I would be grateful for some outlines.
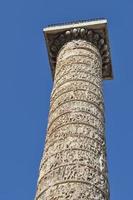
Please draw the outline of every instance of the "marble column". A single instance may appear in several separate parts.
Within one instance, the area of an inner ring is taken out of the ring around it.
[[[56,58],[53,89],[51,95],[50,107],[47,133],[44,153],[41,162],[36,196],[35,200],[109,200],[109,190],[107,172],[105,136],[104,102],[103,97],[103,89],[102,85],[103,75],[103,58],[101,53],[95,43],[84,38],[75,36],[63,44],[57,53]],[[69,30],[65,32],[65,37],[71,34]],[[83,33],[83,30],[78,29],[77,32]],[[74,35],[77,29],[73,29]]]

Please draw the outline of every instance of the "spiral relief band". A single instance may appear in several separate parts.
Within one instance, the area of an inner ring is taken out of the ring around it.
[[[110,200],[106,152],[105,126],[103,88],[102,80],[109,80],[113,78],[111,56],[109,44],[107,25],[107,19],[97,19],[95,20],[90,20],[50,26],[44,29],[44,31],[53,81],[53,88],[51,94],[47,131],[44,149],[40,165],[35,200]]]
[[[109,200],[109,193],[107,173],[106,152],[104,129],[104,108],[102,84],[102,58],[98,48],[90,42],[81,39],[75,40],[74,39],[64,44],[57,56],[53,89],[51,95],[51,99],[49,116],[48,125],[45,148],[40,167],[40,171],[36,196],[36,200],[94,200]]]

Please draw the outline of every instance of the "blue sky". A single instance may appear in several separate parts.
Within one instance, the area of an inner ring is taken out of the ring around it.
[[[42,28],[53,23],[69,22],[70,21],[101,17],[107,18],[109,23],[109,32],[113,66],[114,76],[114,81],[104,81],[104,90],[106,113],[106,132],[108,156],[109,175],[111,196],[111,200],[133,200],[133,104],[133,50],[132,52],[133,44],[133,0],[90,0],[58,0],[54,1],[50,0],[11,0],[13,1],[1,0],[0,3],[0,200],[34,200],[39,165],[44,145],[44,138],[46,131],[50,92],[52,88],[52,83],[50,69],[42,31]]]

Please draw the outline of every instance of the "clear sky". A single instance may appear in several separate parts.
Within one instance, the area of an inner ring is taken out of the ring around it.
[[[35,193],[38,174],[38,170],[44,144],[44,138],[46,131],[50,92],[52,87],[52,83],[50,69],[45,45],[42,30],[47,24],[66,22],[85,19],[103,17],[108,18],[110,41],[114,75],[114,81],[104,81],[104,87],[106,114],[106,132],[108,156],[109,175],[111,196],[111,200],[133,200],[133,61],[133,1],[131,0],[68,0],[15,0],[1,0],[0,3],[0,200],[33,200]]]

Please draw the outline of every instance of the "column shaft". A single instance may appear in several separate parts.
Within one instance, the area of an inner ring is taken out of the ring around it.
[[[65,44],[61,49],[57,57],[53,89],[51,96],[50,108],[48,125],[45,148],[44,154],[40,166],[40,173],[38,181],[38,187],[36,196],[36,200],[76,200],[80,199],[85,200],[108,200],[109,198],[106,159],[106,153],[104,131],[104,107],[102,85],[102,63],[101,56],[98,49],[95,46],[88,42],[83,40],[73,40]]]

